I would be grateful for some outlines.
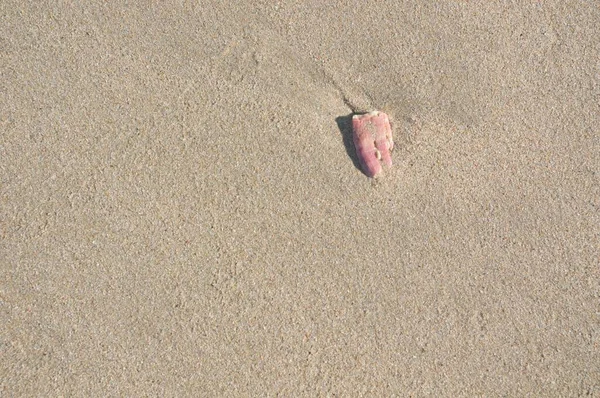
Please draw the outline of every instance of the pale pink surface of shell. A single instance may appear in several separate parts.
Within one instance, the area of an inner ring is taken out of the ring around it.
[[[360,115],[354,115],[352,119],[353,135],[353,139],[357,155],[364,172],[369,177],[377,177],[382,171],[382,163],[388,167],[392,167],[392,161],[390,152],[393,148],[392,131],[388,115],[382,112],[374,111],[369,113]]]

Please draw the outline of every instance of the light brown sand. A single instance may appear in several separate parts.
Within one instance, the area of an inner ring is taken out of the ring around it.
[[[265,1],[183,7],[178,3],[129,6],[108,2],[82,7],[80,2],[26,6],[17,1],[0,2],[0,396],[574,396],[600,396],[600,12],[598,1],[418,1],[375,2]],[[394,169],[374,184],[359,171],[349,136],[348,117],[352,110],[383,109],[394,117],[397,149]]]

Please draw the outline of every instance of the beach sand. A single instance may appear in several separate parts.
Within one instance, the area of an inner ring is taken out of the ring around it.
[[[0,396],[451,396],[600,396],[600,8],[595,1],[490,2],[486,1],[309,2],[264,0],[184,6],[179,2],[125,5],[116,2],[31,4],[14,1],[1,2],[0,50]],[[394,167],[373,181],[359,170],[349,127],[352,113],[380,109],[394,119]]]

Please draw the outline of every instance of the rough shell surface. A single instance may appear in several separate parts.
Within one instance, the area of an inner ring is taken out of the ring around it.
[[[353,139],[359,161],[365,174],[369,177],[377,177],[382,171],[382,164],[388,167],[392,167],[391,151],[394,146],[391,127],[388,115],[382,112],[374,111],[369,113],[360,115],[354,115],[352,119],[353,135]]]

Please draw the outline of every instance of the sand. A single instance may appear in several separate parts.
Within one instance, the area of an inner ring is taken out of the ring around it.
[[[305,2],[264,0],[184,5],[180,2],[95,2],[0,3],[0,396],[46,396],[449,396],[600,396],[600,8],[597,1],[487,1]],[[348,123],[353,112],[384,109],[394,120],[394,167],[374,182],[360,172]]]

